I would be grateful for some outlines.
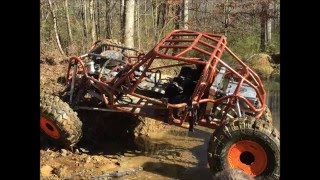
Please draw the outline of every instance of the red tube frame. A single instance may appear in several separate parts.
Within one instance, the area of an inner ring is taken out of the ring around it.
[[[171,104],[158,100],[134,93],[138,85],[143,79],[153,61],[157,59],[163,59],[183,61],[181,64],[185,63],[200,64],[205,65],[201,76],[192,95],[192,104],[196,105],[209,102],[214,103],[222,103],[227,105],[227,109],[231,108],[232,104],[237,98],[242,100],[248,105],[250,110],[255,113],[255,117],[259,118],[266,106],[266,92],[259,76],[227,47],[226,37],[222,35],[201,32],[197,32],[186,30],[175,30],[171,32],[159,43],[150,51],[146,54],[140,54],[137,56],[128,56],[129,59],[138,59],[136,64],[127,63],[131,68],[126,74],[116,80],[112,84],[109,82],[103,82],[92,77],[87,74],[87,71],[81,57],[70,57],[67,75],[67,79],[69,79],[71,67],[74,64],[78,64],[83,69],[82,73],[87,77],[90,83],[97,85],[107,107],[124,112],[137,114],[124,108],[127,107],[162,109],[168,108],[169,109],[186,107],[187,103]],[[210,99],[208,98],[202,99],[205,89],[212,84],[217,68],[218,64],[220,64],[226,68],[229,74],[233,75],[240,80],[233,94],[217,99]],[[146,107],[142,105],[116,105],[114,97],[120,92],[125,93],[151,102],[159,105],[150,106]],[[255,108],[253,104],[245,98],[239,95],[240,89],[244,82],[245,83],[254,89],[261,104],[261,108]],[[240,72],[233,69],[221,59],[223,52],[227,52],[242,66],[241,70],[245,74],[241,76]],[[132,74],[143,64],[147,64],[142,74],[132,86],[126,83]],[[191,50],[195,50],[211,57],[206,61],[199,59],[201,58],[186,57],[182,56]],[[175,55],[167,55],[169,49],[176,50],[180,49],[182,51]],[[120,90],[119,86],[126,84],[130,88],[126,91]],[[212,48],[213,52],[210,52],[197,46],[199,44],[206,47]],[[202,37],[215,43],[215,45],[209,43],[202,40]],[[186,42],[192,43],[189,45],[179,45],[179,43],[183,43]],[[182,122],[186,119],[187,115],[185,114],[181,118]],[[91,49],[94,49],[97,44],[95,42]],[[194,39],[182,39],[186,37],[191,37]],[[248,80],[250,77],[253,81],[253,83]],[[223,117],[226,117],[227,113],[226,111]],[[199,125],[208,126],[207,124],[201,124]],[[172,67],[170,65],[162,67]],[[104,95],[108,93],[108,98]],[[228,99],[228,103],[223,102]],[[166,51],[161,52],[162,48]],[[214,127],[209,125],[212,128],[216,127],[215,123]],[[204,77],[206,73],[208,76]]]

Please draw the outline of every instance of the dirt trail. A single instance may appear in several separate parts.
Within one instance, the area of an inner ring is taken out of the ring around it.
[[[212,179],[207,162],[206,151],[209,138],[213,130],[206,128],[196,126],[195,131],[189,133],[187,129],[162,124],[165,133],[152,135],[153,139],[146,146],[143,150],[137,148],[134,144],[132,139],[133,127],[136,122],[134,118],[122,113],[107,113],[84,111],[79,111],[78,114],[84,125],[83,131],[84,135],[73,151],[58,148],[48,142],[45,137],[40,136],[40,175],[41,179],[110,179],[114,178],[121,179]],[[57,95],[64,89],[64,78],[66,70],[66,64],[49,65],[44,63],[40,65],[41,71],[40,87],[50,93]]]

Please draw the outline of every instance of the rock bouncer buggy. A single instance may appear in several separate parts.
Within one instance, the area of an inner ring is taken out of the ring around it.
[[[239,168],[251,175],[266,178],[279,179],[280,175],[280,136],[277,130],[272,126],[269,111],[266,105],[266,92],[258,75],[232,52],[226,45],[226,39],[223,35],[181,30],[175,30],[170,33],[150,51],[145,54],[136,50],[102,41],[97,41],[88,53],[81,56],[70,58],[66,77],[68,94],[68,102],[64,102],[59,98],[49,94],[41,93],[40,110],[41,108],[40,126],[43,132],[54,141],[65,146],[72,147],[78,142],[82,134],[81,130],[82,124],[74,110],[83,110],[113,111],[130,113],[141,116],[146,116],[172,124],[180,126],[185,122],[189,122],[189,130],[193,131],[194,125],[201,125],[215,129],[208,146],[208,161],[213,174],[226,168]],[[91,102],[89,107],[88,99],[93,99],[95,103]]]

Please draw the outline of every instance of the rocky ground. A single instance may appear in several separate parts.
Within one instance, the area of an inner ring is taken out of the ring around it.
[[[156,130],[149,130],[148,139],[144,141],[144,146],[138,148],[133,141],[133,130],[137,122],[137,118],[121,113],[112,113],[85,111],[79,111],[78,114],[83,123],[83,137],[73,150],[59,148],[52,144],[47,140],[45,136],[41,135],[40,140],[40,178],[43,179],[200,179],[211,179],[211,175],[207,163],[206,151],[209,138],[212,130],[202,127],[196,127],[195,132],[188,132],[188,130],[180,127],[170,126],[160,122],[151,120],[155,124]],[[51,94],[60,95],[64,88],[64,78],[67,68],[67,64],[62,60],[58,61],[45,59],[41,62],[40,69],[40,88]]]

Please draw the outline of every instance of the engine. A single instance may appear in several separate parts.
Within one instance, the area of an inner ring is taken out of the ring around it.
[[[120,65],[123,60],[123,55],[120,51],[110,50],[106,50],[99,54],[89,54],[89,58],[87,62],[86,63],[87,70],[89,75],[99,76],[100,74],[102,80],[104,81],[109,80],[114,77],[118,74],[116,67]]]
[[[257,94],[254,88],[245,83],[243,83],[240,89],[239,94],[239,95],[244,97],[245,98],[251,102],[249,103],[251,103],[256,106],[257,104]],[[225,93],[227,94],[225,95],[230,95],[234,93],[235,90],[238,85],[238,82],[234,82],[230,81],[228,85]],[[240,100],[240,106],[242,106],[246,108],[250,108],[249,107],[243,100]]]
[[[226,68],[224,67],[222,67],[216,76],[214,81],[210,88],[210,96],[215,96],[213,97],[218,98],[222,96],[232,95],[235,91],[239,83],[235,81],[225,79],[224,76],[226,72]],[[242,96],[248,100],[253,104],[256,106],[257,102],[257,94],[254,88],[245,83],[243,83],[239,92],[239,95]],[[240,105],[246,108],[249,108],[247,104],[242,100],[239,101]],[[227,86],[224,86],[225,82],[223,81],[227,81],[226,83],[228,83]]]
[[[210,88],[209,94],[209,98],[219,99],[220,98],[225,97],[223,96],[233,95],[235,91],[239,84],[239,82],[233,80],[233,78],[225,78],[225,75],[227,71],[225,67],[221,67],[221,68],[217,74],[216,73],[215,79]],[[245,83],[242,83],[242,85],[238,94],[238,95],[243,97],[245,98],[252,104],[256,107],[258,107],[259,102],[257,97],[257,93],[254,88],[249,85]],[[246,109],[250,108],[249,107],[249,106],[243,99],[239,99],[236,103],[235,107],[230,110],[227,114],[227,117],[230,118],[241,117],[243,113],[246,113]],[[218,120],[222,118],[222,114],[224,111],[226,107],[226,105],[221,105],[223,104],[216,105],[209,103],[206,108],[206,112],[207,112],[212,115],[210,118],[212,120]]]

